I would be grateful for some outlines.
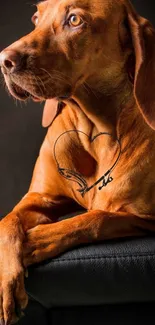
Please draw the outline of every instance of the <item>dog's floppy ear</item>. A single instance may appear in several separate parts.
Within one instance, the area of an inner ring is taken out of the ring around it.
[[[137,14],[130,3],[125,1],[125,8],[127,16],[128,26],[129,27],[135,54],[135,64],[134,87],[134,95],[138,106],[140,111],[148,125],[155,130],[155,31],[149,21],[142,17]]]
[[[43,112],[42,122],[42,126],[45,127],[47,127],[52,123],[59,111],[59,105],[58,100],[54,99],[50,99],[46,100]]]

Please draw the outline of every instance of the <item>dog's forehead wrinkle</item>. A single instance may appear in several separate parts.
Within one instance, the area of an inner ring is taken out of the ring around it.
[[[38,6],[38,10],[42,21],[46,26],[50,23],[54,31],[60,25],[65,16],[63,15],[66,15],[73,10],[77,9],[81,9],[84,10],[84,14],[87,14],[87,19],[89,14],[93,24],[95,23],[96,18],[98,18],[108,22],[111,18],[109,17],[113,17],[113,14],[115,14],[115,21],[117,25],[118,14],[121,1],[128,1],[126,0],[84,0],[46,0],[44,1],[39,2]],[[109,23],[113,23],[113,21]]]
[[[61,9],[69,7],[78,7],[89,11],[93,14],[97,15],[102,16],[100,15],[105,15],[109,12],[111,12],[114,8],[118,8],[118,5],[120,8],[120,1],[116,0],[104,0],[106,1],[100,0],[101,1],[93,0],[84,0],[86,1],[80,0],[43,0],[45,1],[40,1],[37,5],[39,8],[43,6],[44,7],[46,8],[45,4],[51,7],[51,11],[52,9],[54,10],[55,9],[54,7],[57,5],[61,7]]]

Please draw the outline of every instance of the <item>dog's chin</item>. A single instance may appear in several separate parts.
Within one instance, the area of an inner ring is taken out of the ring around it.
[[[44,101],[48,99],[55,98],[59,101],[66,100],[70,97],[70,92],[65,92],[65,95],[51,96],[46,96],[46,94],[43,98],[43,95],[41,96],[28,91],[13,81],[7,80],[5,77],[6,84],[11,95],[15,98],[21,101],[25,101],[30,98],[31,99],[35,102],[40,102]]]
[[[21,101],[25,101],[29,98],[30,98],[34,101],[40,102],[46,99],[41,97],[42,96],[35,95],[29,92],[14,82],[6,80],[6,84],[11,95],[15,98]]]

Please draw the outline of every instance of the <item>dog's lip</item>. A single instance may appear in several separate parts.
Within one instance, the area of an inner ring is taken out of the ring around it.
[[[8,88],[12,96],[16,98],[17,99],[24,101],[25,101],[29,98],[31,97],[33,101],[38,102],[42,102],[43,100],[43,98],[41,98],[38,96],[36,96],[32,94],[14,82],[12,81],[6,81]]]
[[[35,102],[42,102],[47,100],[48,99],[52,99],[54,98],[58,100],[56,101],[63,101],[68,100],[71,96],[71,90],[66,90],[65,94],[64,94],[60,96],[54,96],[44,97],[37,94],[35,94],[26,89],[20,85],[15,81],[11,79],[13,78],[8,78],[8,76],[6,75],[4,76],[6,84],[11,95],[17,99],[22,101],[26,101],[29,97],[30,98]]]
[[[14,83],[9,83],[8,86],[9,90],[11,94],[11,95],[20,100],[24,100],[23,101],[29,98],[30,97],[30,93],[22,89],[21,87]]]

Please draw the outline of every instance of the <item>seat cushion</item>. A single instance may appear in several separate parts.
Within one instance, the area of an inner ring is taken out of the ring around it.
[[[129,239],[125,240],[109,241],[103,243],[81,247],[74,249],[44,263],[29,268],[29,277],[26,281],[26,287],[29,294],[36,300],[48,308],[54,306],[66,306],[110,304],[129,302],[146,302],[155,300],[155,237],[146,237],[148,238]]]
[[[66,307],[54,308],[50,309],[49,314],[49,324],[56,325],[116,325],[142,325],[151,324],[155,323],[155,316],[154,312],[155,304],[154,302],[152,303],[146,303],[126,304],[122,304],[95,306],[70,307]]]
[[[25,311],[24,309],[24,315],[26,315],[19,320],[21,321],[18,321],[17,325],[48,325],[52,323],[49,323],[48,318],[47,310],[42,306],[38,303],[30,299],[29,298],[29,302],[27,307]]]

